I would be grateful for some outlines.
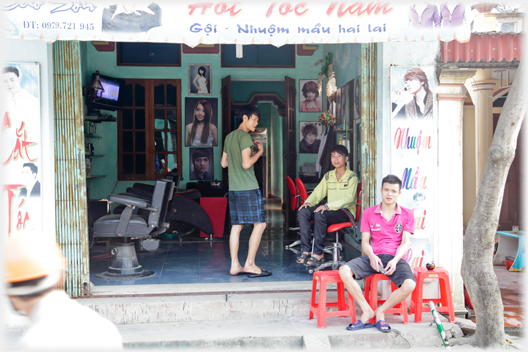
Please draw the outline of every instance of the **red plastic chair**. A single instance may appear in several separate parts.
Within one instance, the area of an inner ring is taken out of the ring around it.
[[[382,304],[387,300],[378,299],[378,282],[386,280],[390,280],[387,276],[379,273],[366,277],[365,284],[364,296],[367,301],[372,309],[375,310],[378,308],[378,305]],[[397,314],[403,316],[404,324],[409,324],[408,313],[407,307],[406,300],[404,300],[393,307],[389,309],[384,313],[389,314]],[[395,284],[391,282],[391,288],[392,292],[398,289],[398,288]],[[376,322],[376,318],[369,319],[372,324]]]

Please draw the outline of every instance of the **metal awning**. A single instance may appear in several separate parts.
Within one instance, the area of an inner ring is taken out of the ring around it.
[[[524,47],[524,34],[510,34],[492,35],[488,34],[486,35],[472,35],[469,42],[463,43],[455,41],[445,42],[441,42],[441,60],[445,63],[449,62],[457,63],[461,62],[466,63],[470,63],[512,62],[521,60]]]

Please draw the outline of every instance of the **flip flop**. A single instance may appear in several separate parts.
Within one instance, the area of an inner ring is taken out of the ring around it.
[[[264,277],[272,275],[273,274],[265,269],[261,269],[261,273],[258,274],[248,273],[249,274],[248,276],[249,278],[253,278]]]
[[[346,329],[351,331],[365,329],[374,327],[374,324],[365,324],[360,320],[356,320],[356,321],[350,324],[349,325]]]
[[[304,265],[307,266],[318,266],[323,263],[325,262],[325,258],[323,256],[321,259],[317,259],[317,258],[312,256],[306,260],[305,259]],[[312,262],[310,263],[312,264],[308,264],[308,261]]]
[[[375,327],[380,331],[384,333],[386,333],[391,332],[391,328],[389,324],[383,320],[380,320],[376,322]],[[386,329],[383,329],[384,328]]]
[[[239,272],[236,274],[231,276],[238,276],[246,275],[250,275],[254,274],[250,272],[246,272],[242,271],[243,272]]]
[[[304,264],[309,257],[309,254],[303,253],[302,252],[301,256],[300,256],[296,258],[296,262],[299,264]]]

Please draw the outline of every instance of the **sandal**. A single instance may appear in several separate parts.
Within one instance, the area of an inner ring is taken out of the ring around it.
[[[317,259],[317,258],[312,256],[306,260],[305,259],[304,265],[307,266],[318,266],[323,263],[325,262],[325,260],[324,255],[321,259]],[[310,264],[307,262],[311,262]]]
[[[305,264],[306,260],[310,257],[310,255],[305,253],[303,253],[298,257],[296,258],[296,262],[299,264]]]

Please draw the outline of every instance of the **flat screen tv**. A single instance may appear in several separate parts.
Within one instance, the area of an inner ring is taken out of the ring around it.
[[[114,111],[122,107],[123,103],[123,96],[124,80],[99,74],[99,79],[103,89],[102,91],[97,91],[96,99],[92,96],[87,96],[86,103],[90,110],[110,110]],[[95,79],[96,73],[93,73],[91,82]]]

